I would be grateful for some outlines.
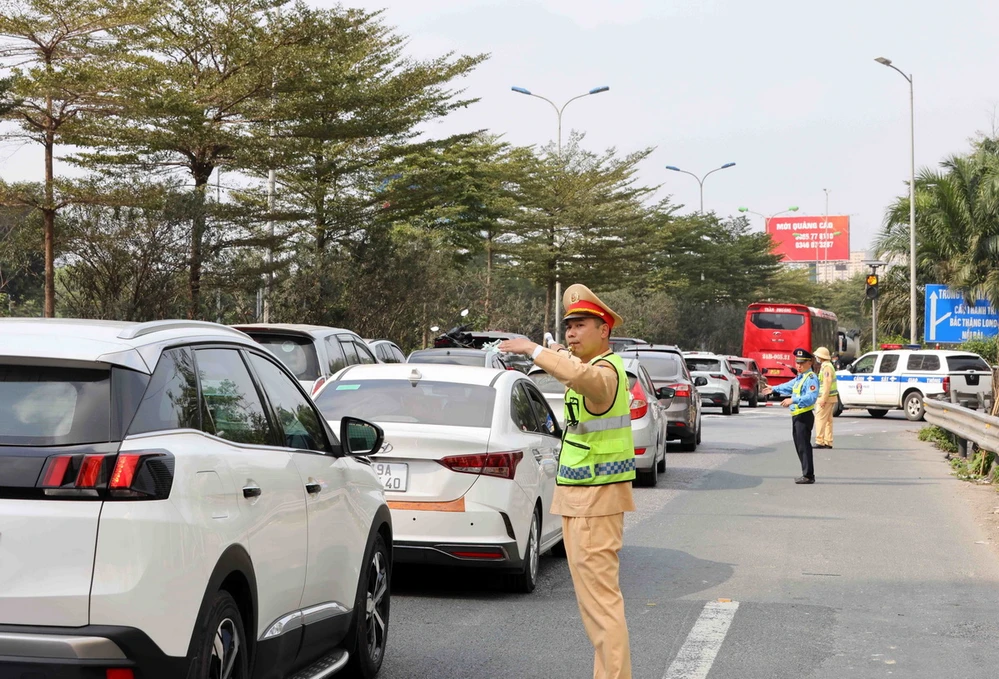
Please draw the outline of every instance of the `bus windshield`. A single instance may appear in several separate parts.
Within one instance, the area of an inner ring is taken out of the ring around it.
[[[754,326],[760,329],[767,330],[796,330],[802,327],[805,322],[805,316],[801,314],[787,313],[777,313],[755,312],[751,314],[751,321]]]

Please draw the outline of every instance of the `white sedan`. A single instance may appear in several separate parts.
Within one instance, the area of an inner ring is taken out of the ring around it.
[[[514,591],[531,592],[536,586],[540,554],[562,543],[561,517],[549,513],[555,486],[561,431],[556,418],[538,388],[520,372],[466,366],[417,364],[351,366],[331,378],[313,399],[329,422],[336,423],[347,414],[379,424],[385,431],[385,444],[370,460],[383,482],[394,525],[394,558],[396,562],[496,568],[509,573],[509,585]]]

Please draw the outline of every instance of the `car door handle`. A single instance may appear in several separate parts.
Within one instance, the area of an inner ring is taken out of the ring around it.
[[[242,490],[244,498],[253,498],[261,496],[262,491],[260,487],[255,485],[248,485],[244,486]]]
[[[305,485],[307,492],[311,494],[317,494],[321,492],[322,486],[320,482],[311,481]]]

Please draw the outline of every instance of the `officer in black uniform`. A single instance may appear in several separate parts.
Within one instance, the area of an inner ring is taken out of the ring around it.
[[[814,423],[814,409],[818,397],[819,381],[813,370],[814,356],[802,347],[794,351],[797,375],[794,380],[774,387],[767,387],[763,392],[766,396],[773,392],[785,397],[781,405],[789,408],[792,416],[792,432],[796,450],[802,469],[802,476],[795,480],[796,484],[811,484],[815,482],[811,436]]]

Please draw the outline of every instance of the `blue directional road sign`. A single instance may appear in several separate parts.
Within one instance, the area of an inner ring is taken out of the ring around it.
[[[926,285],[924,340],[929,343],[958,343],[977,338],[991,337],[999,335],[999,312],[985,299],[977,299],[974,306],[967,305],[961,292],[944,285]]]

